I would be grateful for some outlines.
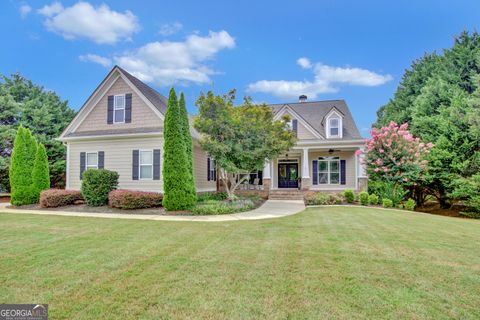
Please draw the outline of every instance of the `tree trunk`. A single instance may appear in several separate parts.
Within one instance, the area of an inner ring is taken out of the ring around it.
[[[241,184],[248,179],[248,177],[244,177],[240,179],[239,178],[237,183],[237,178],[239,177],[239,173],[229,173],[223,170],[221,170],[221,178],[225,187],[228,196],[228,200],[231,201],[235,200],[236,196],[235,195],[235,191],[240,184]]]

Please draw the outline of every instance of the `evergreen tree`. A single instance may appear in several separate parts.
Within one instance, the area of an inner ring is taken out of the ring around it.
[[[36,198],[32,189],[32,171],[34,166],[37,144],[34,138],[29,130],[20,126],[17,132],[14,143],[9,174],[11,189],[11,203],[14,205],[21,205],[36,203]]]
[[[189,178],[188,187],[189,185],[189,193],[196,198],[196,192],[194,176],[193,171],[193,144],[192,137],[190,131],[190,126],[188,113],[185,100],[183,91],[180,96],[179,104],[180,112],[180,118],[182,121],[182,125],[183,131],[182,136],[183,136],[186,149],[186,154],[189,166],[188,171],[190,177]]]
[[[42,191],[50,188],[50,181],[49,172],[48,159],[45,148],[43,144],[39,144],[37,150],[33,169],[32,174],[32,182],[33,184],[32,191],[38,203],[39,194]]]
[[[168,104],[164,124],[164,154],[163,177],[163,183],[164,193],[163,206],[168,210],[189,210],[195,203],[195,195],[192,196],[189,184],[191,180],[189,172],[189,162],[186,152],[186,148],[184,136],[183,123],[180,108],[174,88],[171,88],[169,95]]]

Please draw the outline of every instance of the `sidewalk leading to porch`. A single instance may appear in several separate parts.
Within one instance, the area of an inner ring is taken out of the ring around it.
[[[0,203],[0,213],[30,214],[49,215],[104,218],[125,219],[168,221],[193,221],[210,222],[225,221],[248,220],[257,220],[274,218],[278,218],[295,214],[304,210],[305,206],[303,201],[295,200],[268,200],[260,207],[250,211],[240,213],[223,215],[199,216],[184,216],[162,215],[121,214],[111,213],[101,213],[81,212],[61,211],[18,209],[6,208],[10,203]]]

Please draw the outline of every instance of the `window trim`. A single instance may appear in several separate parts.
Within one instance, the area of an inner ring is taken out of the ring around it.
[[[328,156],[326,157],[319,157],[318,160],[318,184],[321,185],[340,185],[341,183],[341,177],[340,179],[341,170],[340,165],[341,167],[341,161],[340,157],[334,156]],[[331,174],[333,173],[338,173],[338,183],[332,183],[331,180]],[[320,177],[321,172],[322,173],[327,173],[327,183],[322,183]],[[327,163],[327,171],[320,171],[320,163],[323,162]],[[333,162],[337,162],[338,164],[338,170],[336,171],[332,171],[331,164]]]
[[[209,170],[210,181],[216,181],[216,162],[214,158],[212,157],[207,157],[211,160],[209,160],[210,164],[210,172]]]
[[[141,149],[139,150],[138,163],[138,176],[139,180],[153,180],[153,173],[154,161],[153,156],[154,158],[154,153],[153,149]],[[150,152],[152,156],[151,158],[152,160],[151,164],[142,164],[141,160],[142,160],[141,154],[143,153],[141,152]],[[149,178],[142,178],[141,174],[141,170],[142,166],[151,166],[151,177]]]
[[[85,171],[89,169],[98,169],[98,151],[94,151],[96,152],[85,152]],[[88,162],[88,155],[91,154],[95,154],[96,156],[97,162],[96,160],[96,165],[89,165]]]
[[[333,110],[327,115],[326,120],[325,128],[326,132],[326,137],[329,138],[343,138],[343,117],[335,110]],[[337,121],[338,134],[336,135],[332,135],[331,133],[331,129],[336,127],[331,127],[331,121],[333,120],[336,119]]]
[[[336,117],[332,117],[328,119],[329,123],[329,131],[330,137],[339,137],[340,135],[340,119]],[[332,126],[332,121],[335,120],[336,120],[337,123],[336,126]],[[332,129],[337,129],[337,134],[332,134]]]
[[[118,124],[125,123],[125,118],[126,100],[126,95],[124,94],[120,95],[114,95],[113,108],[113,122],[114,124]],[[116,121],[116,112],[120,111],[121,109],[123,112],[123,121]],[[123,97],[123,107],[117,107],[116,102],[117,98],[120,98],[118,97]]]

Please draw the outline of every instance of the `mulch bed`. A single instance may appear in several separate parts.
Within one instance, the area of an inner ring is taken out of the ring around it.
[[[436,202],[427,202],[421,207],[416,208],[416,211],[432,214],[446,216],[455,217],[466,218],[466,217],[461,215],[460,212],[465,210],[465,206],[459,204],[455,204],[450,208],[446,209],[440,208],[440,205]]]

